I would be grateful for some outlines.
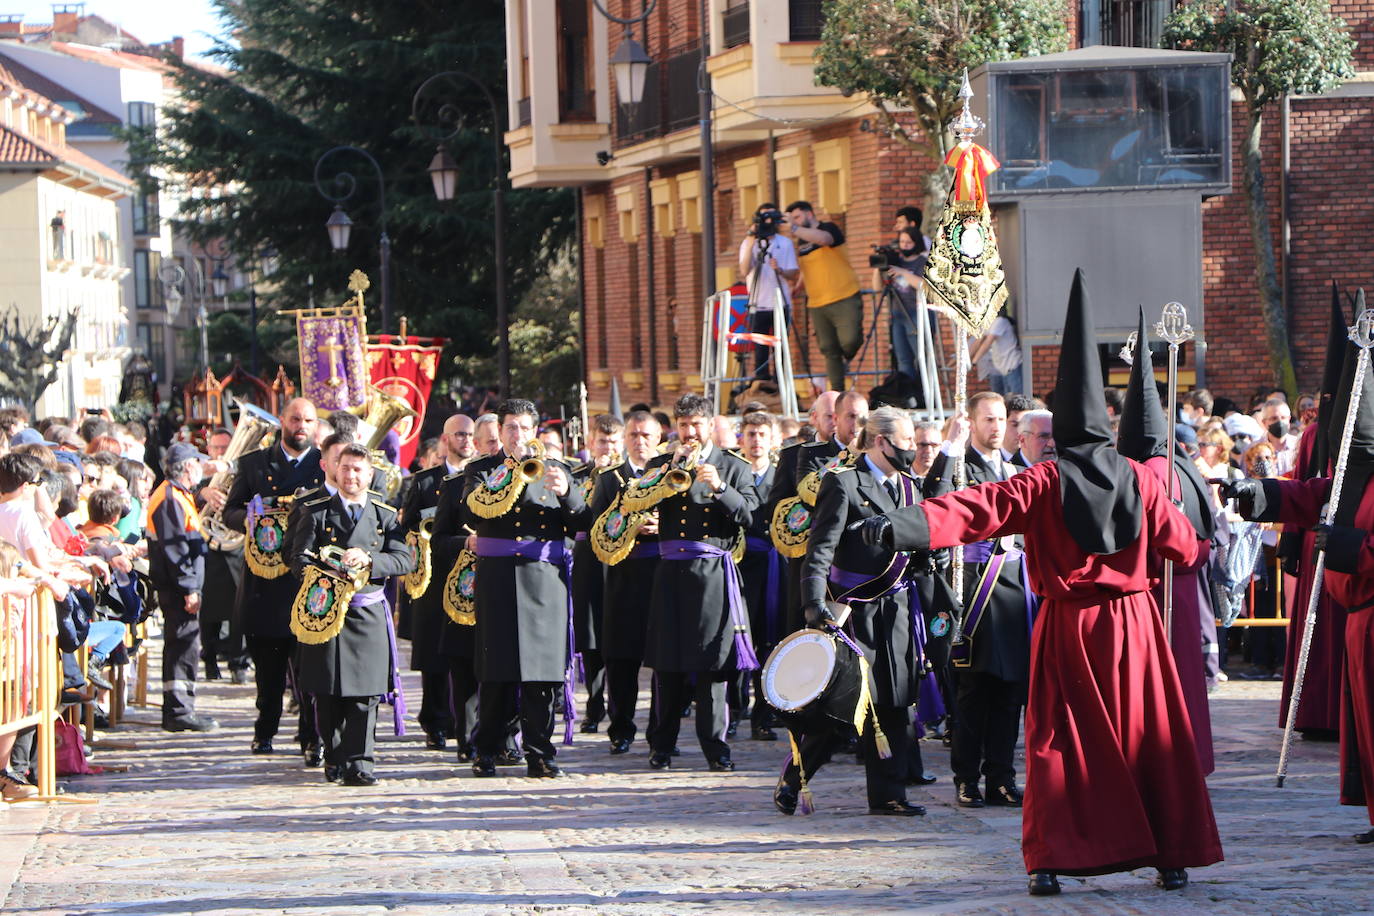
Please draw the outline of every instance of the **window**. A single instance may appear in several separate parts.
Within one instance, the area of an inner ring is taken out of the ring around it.
[[[1080,11],[1080,31],[1083,47],[1097,44],[1132,47],[1157,47],[1162,34],[1163,22],[1176,6],[1176,0],[1083,0]]]
[[[635,188],[632,186],[615,189],[616,208],[618,215],[618,227],[622,240],[630,244],[637,242],[639,237],[639,222],[637,210],[637,199]]]
[[[676,194],[680,205],[682,225],[690,233],[701,233],[700,184],[699,171],[693,171],[676,176]]]
[[[763,172],[761,157],[752,157],[738,161],[735,165],[736,184],[738,188],[739,219],[747,225],[752,223],[754,213],[761,201]]]
[[[748,0],[728,0],[722,15],[722,39],[723,47],[727,49],[750,43],[750,25],[749,4]]]
[[[676,184],[672,179],[666,178],[650,181],[651,200],[653,208],[654,230],[659,236],[670,237],[675,234]]]
[[[601,194],[588,193],[584,197],[584,214],[586,221],[586,242],[594,248],[600,249],[605,247],[605,197]]]
[[[139,323],[137,327],[138,349],[147,357],[159,379],[166,379],[165,327],[161,324],[155,323]]]
[[[137,308],[143,309],[164,307],[163,293],[160,280],[158,275],[161,267],[161,257],[158,253],[145,250],[134,251],[135,298]]]
[[[789,40],[795,42],[820,40],[825,17],[822,0],[789,0]]]
[[[831,215],[846,212],[850,202],[850,158],[848,137],[815,144],[812,149],[817,180],[816,209]]]
[[[595,119],[594,94],[591,71],[591,49],[589,37],[589,6],[577,0],[558,0],[557,12],[558,22],[558,37],[559,121],[564,122],[591,121]]]
[[[128,125],[133,128],[156,129],[156,107],[153,103],[145,102],[130,102],[128,106]]]
[[[133,217],[133,231],[135,235],[156,235],[160,233],[159,196],[157,192],[147,192],[139,191],[134,196],[132,201]]]
[[[64,211],[59,211],[50,222],[51,238],[51,255],[54,260],[64,260],[68,257],[65,225],[65,216]]]
[[[776,202],[781,207],[792,201],[808,199],[807,179],[808,159],[806,147],[797,147],[792,149],[778,151],[775,155],[775,165],[777,184]]]

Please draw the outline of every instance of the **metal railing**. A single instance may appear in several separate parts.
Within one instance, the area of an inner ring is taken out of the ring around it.
[[[617,114],[617,139],[630,142],[659,137],[695,125],[699,116],[697,85],[701,51],[699,41],[689,45],[670,50],[661,61],[657,59],[647,67],[642,101],[637,106],[621,107]]]
[[[0,735],[14,734],[30,728],[36,728],[34,767],[38,780],[38,794],[31,800],[48,801],[56,799],[55,719],[57,714],[56,706],[61,684],[61,666],[56,641],[56,624],[52,596],[45,588],[25,599],[9,597],[0,600]]]
[[[750,6],[748,0],[741,0],[725,10],[722,16],[722,39],[724,48],[731,48],[749,43],[751,39],[750,24]]]
[[[824,0],[789,0],[789,41],[819,41],[825,20]]]

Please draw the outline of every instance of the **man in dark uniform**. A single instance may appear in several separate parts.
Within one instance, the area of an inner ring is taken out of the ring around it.
[[[254,728],[253,753],[271,753],[282,712],[282,700],[297,644],[289,629],[290,610],[298,584],[287,572],[283,541],[275,552],[283,565],[283,574],[269,580],[246,568],[238,598],[238,610],[255,669],[258,713]],[[252,501],[259,496],[265,509],[288,504],[298,491],[314,489],[324,481],[319,452],[313,447],[317,414],[312,402],[298,397],[287,404],[280,417],[282,429],[278,443],[246,455],[240,460],[239,471],[226,501],[222,518],[227,527],[244,530]],[[310,698],[302,693],[294,676],[299,702],[298,740],[307,766],[320,766],[322,757]]]
[[[964,648],[955,647],[952,654],[957,709],[952,728],[951,761],[956,787],[956,801],[962,807],[981,808],[984,804],[1020,807],[1023,793],[1017,786],[1013,758],[1028,681],[1032,611],[1037,599],[1027,593],[1023,564],[1024,544],[1019,536],[970,544],[964,548],[964,632],[967,638]],[[1002,448],[1006,430],[1005,402],[1000,394],[980,391],[969,399],[969,440],[964,455],[967,482],[971,485],[1008,479],[1020,469],[1009,461]],[[953,490],[954,460],[947,454],[937,457],[925,482],[926,496],[937,496]],[[979,781],[986,778],[986,796],[980,791]],[[951,448],[963,445],[956,439]]]
[[[782,448],[779,452],[777,466],[768,502],[760,501],[760,510],[770,522],[779,501],[797,495],[797,485],[800,478],[797,472],[806,442],[798,440]],[[834,438],[835,403],[840,392],[827,390],[816,396],[808,412],[808,422],[814,431],[817,441],[827,442]],[[793,623],[800,620],[798,589],[801,561],[799,557],[786,559],[786,584],[780,597],[784,617],[779,626],[784,635],[795,629]]]
[[[771,518],[767,513],[777,468],[773,453],[778,440],[775,419],[764,411],[744,414],[741,424],[741,456],[750,464],[759,504],[747,529],[745,554],[739,565],[744,597],[749,608],[750,626],[758,659],[764,660],[782,635],[781,608],[784,588],[783,559],[776,551],[769,534]],[[762,697],[760,681],[761,671],[741,672],[732,685],[732,712],[738,721],[748,715],[753,740],[774,741],[777,737],[772,728],[771,710]],[[752,692],[752,712],[748,707]]]
[[[196,714],[194,703],[200,632],[199,615],[203,590],[206,545],[200,532],[200,517],[192,493],[202,476],[201,460],[209,460],[190,446],[176,442],[162,456],[165,480],[153,491],[148,504],[148,529],[150,578],[157,592],[164,619],[162,728],[169,731],[210,731],[218,725],[212,718]]]
[[[681,724],[680,712],[693,697],[688,678],[695,674],[696,732],[711,770],[726,771],[735,769],[724,735],[729,724],[725,682],[734,671],[758,665],[748,635],[748,616],[731,551],[758,504],[748,463],[711,445],[710,432],[715,410],[707,398],[690,394],[679,399],[674,408],[679,447],[675,453],[659,456],[649,463],[649,469],[683,461],[694,447],[698,449],[694,481],[686,492],[666,498],[658,504],[661,557],[651,598],[645,660],[658,677],[658,727],[652,738],[651,768],[668,768]]]
[[[205,586],[202,597],[201,622],[202,656],[208,681],[220,678],[219,660],[228,664],[234,684],[248,684],[250,660],[240,622],[235,612],[237,594],[243,578],[244,564],[242,544],[230,550],[211,542],[205,560]],[[206,453],[212,461],[221,462],[232,440],[232,431],[218,426],[208,436]],[[207,483],[196,494],[206,510],[221,509],[228,493]]]
[[[446,575],[452,564],[452,556],[445,562],[434,563],[439,558],[431,540],[431,578],[426,592],[411,602],[411,669],[421,672],[422,700],[417,719],[426,736],[427,748],[439,750],[445,749],[447,736],[457,734],[460,744],[467,743],[466,724],[470,724],[472,716],[464,716],[463,732],[454,732],[454,711],[447,660],[438,650],[446,616],[441,605]],[[459,473],[475,455],[472,418],[455,413],[445,421],[439,444],[442,461],[433,467],[411,476],[401,517],[406,532],[418,531],[423,520],[435,516],[444,478]],[[470,698],[475,716],[475,690]]]
[[[581,733],[596,733],[605,714],[605,675],[602,648],[602,623],[605,582],[605,569],[592,552],[586,531],[578,531],[573,551],[574,562],[572,586],[575,640],[588,696],[581,727]],[[573,485],[580,488],[585,503],[590,503],[595,479],[612,462],[619,463],[624,449],[624,422],[617,417],[604,413],[593,418],[590,423],[589,444],[591,461],[572,472]]]
[[[386,579],[412,570],[413,561],[395,510],[384,502],[382,494],[367,490],[373,471],[368,450],[358,443],[339,444],[335,461],[337,493],[304,501],[294,511],[289,534],[291,567],[296,576],[303,576],[308,554],[328,545],[346,548],[341,561],[352,569],[368,568],[368,583],[352,597],[339,635],[321,644],[299,647],[299,689],[313,695],[326,766],[326,779],[353,786],[374,786],[374,736],[378,698],[394,690],[395,638],[390,632],[390,611],[383,591]]]
[[[472,462],[464,473],[461,512],[474,532],[469,544],[477,557],[475,572],[475,669],[481,686],[473,772],[478,776],[495,776],[496,758],[506,741],[510,707],[517,703],[528,775],[547,778],[559,776],[552,739],[556,703],[562,681],[566,695],[570,656],[566,539],[584,525],[585,506],[580,489],[572,487],[568,467],[558,460],[545,459],[543,476],[520,484],[521,464],[531,456],[526,445],[535,435],[538,412],[531,401],[510,398],[497,409],[501,453]],[[472,509],[472,504],[513,492],[518,494],[509,509],[485,518]],[[442,516],[450,504],[441,499],[435,531],[451,532],[459,527]]]
[[[659,562],[657,512],[653,513],[639,532],[634,550],[622,562],[606,568],[601,651],[605,663],[608,700],[610,753],[617,756],[628,752],[637,734],[635,719],[640,671],[644,658],[648,603],[644,598],[652,593],[654,576]],[[642,410],[629,413],[624,426],[625,460],[596,477],[589,516],[599,520],[630,482],[639,476],[656,455],[663,430],[652,414]],[[651,743],[657,720],[655,706],[651,699],[646,735]]]

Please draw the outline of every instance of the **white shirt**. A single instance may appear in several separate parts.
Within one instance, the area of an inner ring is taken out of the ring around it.
[[[881,471],[868,455],[864,455],[864,459],[871,474],[881,486],[891,482],[895,485],[897,478],[897,473],[888,475]]]
[[[1006,459],[1001,449],[997,449],[990,455],[984,453],[974,445],[973,450],[981,457],[984,463],[992,472],[997,480],[1006,480],[1010,475],[1012,467]]]
[[[53,546],[51,539],[45,530],[30,499],[21,497],[0,504],[0,538],[18,548],[27,560],[29,551],[36,551],[46,559]]]
[[[990,374],[1006,375],[1020,366],[1022,362],[1022,355],[1013,325],[1006,317],[998,316],[986,333],[993,336],[993,342],[977,365],[978,377],[983,380]]]
[[[755,271],[751,269],[745,278],[751,294],[751,299],[757,311],[771,311],[775,309],[779,290],[786,307],[791,305],[790,290],[785,280],[780,285],[778,272],[799,269],[795,248],[791,240],[779,234],[771,238],[761,266]],[[751,265],[758,261],[757,240],[748,236],[740,245],[740,258],[751,251]],[[776,273],[767,260],[769,256],[778,262]],[[758,279],[758,289],[754,290],[753,281],[756,274]]]

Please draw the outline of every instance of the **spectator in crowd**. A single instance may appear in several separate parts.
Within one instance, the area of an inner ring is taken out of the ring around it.
[[[1291,428],[1291,411],[1286,401],[1276,397],[1269,397],[1262,406],[1259,423],[1265,434],[1265,440],[1274,451],[1280,477],[1291,473],[1296,465],[1299,437]]]
[[[974,347],[970,359],[978,374],[979,379],[985,381],[989,389],[1000,394],[1021,392],[1023,388],[1022,354],[1014,323],[1011,319],[1008,310],[1004,308]]]
[[[1179,419],[1183,422],[1195,427],[1199,426],[1208,418],[1213,415],[1213,399],[1211,393],[1205,388],[1191,390],[1184,396],[1179,406],[1180,414]]]
[[[1053,460],[1057,454],[1052,430],[1053,416],[1049,410],[1036,409],[1022,412],[1015,426],[1018,448],[1010,460],[1014,464],[1027,467],[1046,460]]]
[[[27,410],[19,406],[0,408],[0,437],[7,441],[11,439],[23,429],[29,426],[30,416]]]
[[[924,480],[941,448],[944,438],[939,424],[931,420],[924,420],[914,423],[914,441],[913,450],[916,457],[910,469],[918,480]]]
[[[777,213],[776,204],[767,201],[755,210],[755,222],[739,246],[738,267],[749,291],[750,317],[750,332],[758,334],[772,334],[775,326],[774,313],[779,304],[784,310],[789,327],[792,321],[792,306],[791,287],[801,274],[795,247],[791,239],[775,232],[761,240],[756,235],[759,215],[770,212]],[[755,379],[775,379],[777,374],[769,368],[770,347],[755,343]]]
[[[828,389],[844,391],[849,361],[858,351],[863,339],[862,301],[857,276],[847,258],[844,233],[835,222],[818,220],[810,202],[798,200],[788,205],[786,213],[788,220],[779,230],[795,243],[802,275],[806,290],[808,311],[820,351],[825,356]]]
[[[900,262],[874,269],[872,284],[877,289],[889,283],[896,296],[896,302],[892,308],[890,333],[896,370],[908,386],[916,386],[920,378],[917,363],[920,356],[919,337],[919,322],[924,314],[925,294],[923,275],[927,258],[927,254],[919,229],[904,228],[897,233],[895,248],[900,256]]]

